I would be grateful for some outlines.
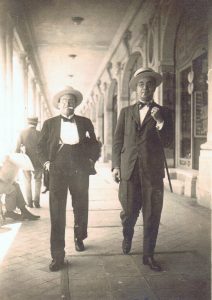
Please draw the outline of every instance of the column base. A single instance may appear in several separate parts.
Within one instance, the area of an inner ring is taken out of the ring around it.
[[[197,201],[199,205],[209,208],[211,208],[212,192],[212,144],[205,144],[201,146],[199,161],[199,173],[197,187]]]

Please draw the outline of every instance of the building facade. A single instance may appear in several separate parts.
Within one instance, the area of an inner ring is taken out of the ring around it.
[[[208,1],[178,1],[174,0],[154,1],[139,1],[120,28],[119,33],[114,39],[113,44],[102,71],[96,79],[96,84],[93,88],[81,112],[90,117],[95,125],[98,136],[103,143],[103,157],[105,161],[110,161],[111,157],[113,137],[118,115],[122,107],[132,104],[135,100],[135,96],[130,90],[128,85],[132,75],[140,67],[150,67],[163,74],[163,84],[157,89],[155,101],[168,107],[172,110],[175,127],[175,137],[174,142],[170,148],[165,150],[170,170],[174,192],[196,198],[199,204],[210,207],[212,192],[212,104],[209,100],[212,95],[212,37],[212,11]]]
[[[105,162],[110,162],[111,158],[113,138],[118,116],[122,108],[135,102],[135,96],[129,88],[129,82],[135,71],[140,67],[150,67],[163,74],[163,84],[157,88],[155,95],[155,101],[170,108],[172,112],[175,129],[174,141],[170,148],[165,149],[174,191],[180,194],[195,198],[200,205],[210,207],[212,195],[212,102],[210,98],[212,98],[212,12],[211,1],[203,0],[134,0],[112,42],[101,68],[94,81],[95,82],[81,108],[80,114],[90,117],[95,126],[96,133],[103,144],[102,157]],[[24,19],[20,22],[15,13],[16,9],[15,5],[9,7],[10,1],[2,0],[0,4],[0,100],[1,104],[0,121],[0,137],[2,142],[12,147],[19,131],[26,123],[27,116],[38,115],[40,122],[40,127],[44,120],[52,115],[45,92],[41,66],[36,58],[36,52],[32,42],[33,38]]]

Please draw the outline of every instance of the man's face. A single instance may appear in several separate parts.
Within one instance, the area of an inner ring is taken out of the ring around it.
[[[73,114],[76,106],[76,99],[74,95],[70,94],[66,94],[61,97],[59,102],[58,105],[61,114],[62,114],[66,116],[69,116]]]
[[[144,102],[148,102],[152,100],[153,98],[154,93],[156,88],[156,83],[154,78],[152,77],[145,77],[138,81],[136,91],[137,99],[142,101]]]

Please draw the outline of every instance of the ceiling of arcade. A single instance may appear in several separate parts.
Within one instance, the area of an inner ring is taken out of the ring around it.
[[[126,14],[132,1],[130,0],[91,0],[87,1],[83,0],[22,0],[18,2],[23,5],[25,14],[30,30],[33,43],[33,52],[35,51],[38,59],[42,76],[43,85],[48,99],[51,99],[55,92],[63,88],[67,85],[71,85],[81,90],[84,96],[88,94],[93,84],[99,69],[105,57],[118,30],[125,19]],[[74,17],[82,17],[83,21],[77,26],[73,20]]]

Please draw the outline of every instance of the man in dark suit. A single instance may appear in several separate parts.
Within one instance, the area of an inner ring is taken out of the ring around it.
[[[135,224],[142,208],[143,217],[143,264],[148,265],[152,269],[156,271],[161,271],[161,266],[154,260],[154,253],[160,220],[163,202],[164,155],[163,147],[169,145],[172,139],[172,120],[170,111],[154,102],[153,97],[156,88],[162,81],[162,76],[150,68],[140,68],[135,73],[130,82],[130,88],[136,92],[137,103],[124,108],[121,110],[114,137],[112,156],[112,168],[115,181],[120,182],[119,189],[119,198],[122,206],[121,219],[123,227],[123,238],[122,249],[124,254],[130,253]]]
[[[84,245],[83,241],[87,236],[88,212],[88,199],[89,175],[93,173],[93,166],[98,157],[99,149],[93,126],[90,119],[80,116],[74,114],[74,109],[82,102],[82,95],[79,91],[70,87],[55,95],[53,102],[54,106],[60,110],[60,115],[49,119],[44,122],[41,132],[41,136],[38,145],[38,153],[41,161],[44,166],[49,172],[50,209],[51,225],[51,251],[52,261],[49,267],[51,271],[56,271],[60,269],[64,263],[65,251],[65,234],[66,212],[67,191],[69,190],[72,197],[72,203],[74,215],[74,235],[75,249],[78,251],[84,251]]]
[[[38,117],[31,117],[27,119],[28,123],[28,128],[24,129],[21,133],[18,139],[16,150],[16,152],[21,152],[26,153],[29,157],[34,167],[34,171],[23,171],[26,191],[26,196],[29,207],[33,208],[33,203],[36,208],[40,208],[40,199],[41,187],[42,179],[43,167],[39,160],[37,152],[37,145],[40,134],[40,131],[37,130],[36,127],[38,123]],[[32,195],[32,175],[34,178],[35,185],[34,198]]]

